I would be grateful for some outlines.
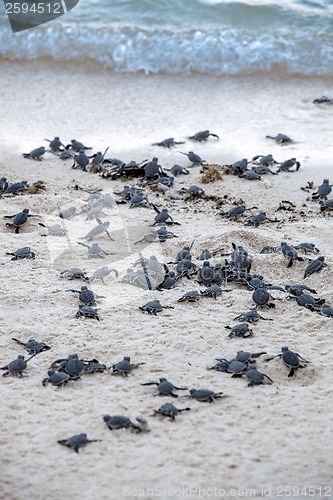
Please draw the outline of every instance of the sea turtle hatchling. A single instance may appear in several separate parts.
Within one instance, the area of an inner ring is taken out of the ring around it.
[[[100,279],[102,283],[106,285],[104,278],[105,278],[110,275],[111,272],[114,272],[116,277],[118,277],[118,271],[115,269],[111,269],[107,266],[103,266],[103,267],[97,269],[89,279],[91,281],[92,281],[96,279]]]
[[[123,428],[129,428],[137,433],[142,432],[147,432],[150,430],[148,426],[147,421],[141,417],[136,417],[136,422],[132,422],[128,417],[117,415],[114,416],[106,415],[102,418],[110,430],[117,430]]]
[[[193,185],[191,186],[185,190],[184,195],[184,200],[186,201],[192,199],[196,199],[201,198],[201,199],[205,197],[205,191],[201,188],[195,185]]]
[[[93,258],[103,258],[105,257],[101,254],[109,255],[110,254],[106,252],[96,243],[94,243],[90,246],[80,242],[76,242],[79,244],[87,248],[88,248],[88,259]]]
[[[247,338],[253,336],[253,331],[249,326],[247,323],[240,323],[233,326],[234,327],[226,326],[225,327],[226,329],[231,330],[228,336],[228,338],[239,337]]]
[[[254,181],[255,180],[261,180],[261,176],[253,170],[244,170],[239,176],[239,177]]]
[[[79,290],[72,289],[67,291],[69,291],[80,294],[79,295],[79,299],[81,303],[89,306],[93,305],[96,303],[96,299],[97,297],[95,293],[86,286],[81,286],[81,289]]]
[[[180,152],[180,151],[178,152],[188,157],[189,161],[193,163],[192,164],[191,167],[199,165],[204,165],[207,163],[206,160],[204,160],[197,154],[192,151],[187,152],[189,153]]]
[[[188,397],[191,397],[200,402],[206,402],[213,403],[216,399],[224,397],[223,396],[223,392],[215,392],[211,390],[203,389],[197,389],[193,388],[188,392],[190,392],[190,396]]]
[[[192,409],[187,407],[181,409],[177,408],[171,403],[164,403],[158,410],[154,410],[154,415],[158,415],[157,414],[168,417],[173,421],[175,420],[176,415],[184,411],[189,411]]]
[[[215,299],[223,293],[221,292],[229,292],[233,291],[231,289],[225,290],[227,289],[222,289],[220,286],[215,283],[212,284],[204,290],[200,291],[201,296],[211,297]]]
[[[280,133],[279,132],[276,136],[272,136],[268,135],[265,137],[274,140],[275,140],[276,143],[280,144],[284,144],[284,145],[293,143],[294,141],[288,136],[284,134]]]
[[[86,239],[87,241],[91,241],[97,236],[104,233],[105,232],[109,238],[109,239],[113,241],[113,239],[110,234],[108,230],[109,225],[110,227],[110,222],[108,221],[102,222],[98,217],[94,217],[98,223],[98,225],[91,229],[82,239]]]
[[[84,362],[84,373],[90,373],[88,374],[98,373],[102,373],[108,369],[106,365],[102,363],[100,363],[97,359],[93,359],[91,360],[83,360]]]
[[[131,363],[130,358],[129,356],[125,356],[122,361],[120,361],[116,363],[112,366],[112,374],[119,374],[125,377],[127,377],[130,372],[134,369],[146,363],[142,362],[134,363]]]
[[[67,384],[70,379],[70,377],[67,373],[50,369],[52,370],[48,370],[48,377],[44,378],[41,384],[45,387],[50,383],[55,386],[60,387],[62,387]]]
[[[257,165],[266,166],[270,166],[280,163],[273,158],[272,154],[268,154],[266,155],[257,155],[252,158],[252,162],[253,162]],[[258,161],[255,160],[260,160]]]
[[[292,295],[296,296],[296,297],[305,293],[306,292],[314,293],[315,294],[317,293],[316,290],[312,289],[305,285],[298,284],[295,284],[291,285],[286,285],[285,287],[286,291]]]
[[[301,364],[300,361],[301,360],[305,363],[310,363],[310,361],[305,360],[302,356],[297,353],[292,351],[286,346],[285,346],[281,348],[281,353],[267,359],[266,360],[266,361],[270,361],[275,358],[280,357],[284,363],[290,370],[288,374],[288,377],[292,377],[296,372],[299,368],[305,368],[307,364]]]
[[[279,164],[279,166],[277,170],[277,172],[285,171],[290,172],[292,172],[291,168],[295,166],[296,171],[298,171],[301,165],[299,161],[296,160],[296,158],[292,158],[290,159],[285,161]]]
[[[157,395],[166,396],[170,396],[176,398],[178,397],[178,395],[173,393],[174,390],[186,390],[189,388],[185,387],[178,387],[174,385],[169,381],[165,378],[161,378],[160,377],[159,382],[154,382],[142,383],[139,385],[144,386],[156,385],[157,386],[157,390],[158,392],[153,396],[159,396]]]
[[[78,318],[82,316],[96,319],[96,320],[100,321],[100,319],[98,315],[98,310],[95,308],[93,308],[90,306],[82,304],[79,305],[79,309],[77,312],[75,317]]]
[[[322,316],[333,318],[333,307],[327,304],[324,304],[320,310],[320,314],[324,315]]]
[[[85,364],[83,360],[78,358],[80,357],[76,354],[72,354],[65,358],[58,359],[53,362],[50,368],[52,369],[56,369],[60,372],[64,372],[68,374],[72,380],[78,380],[83,372],[85,367]]]
[[[314,243],[304,242],[297,245],[293,245],[296,250],[300,250],[305,253],[303,254],[314,253],[319,253],[320,251],[315,245]]]
[[[189,170],[185,167],[181,166],[177,164],[174,164],[170,171],[171,172],[173,176],[177,176],[183,174],[183,175],[187,175],[189,174]]]
[[[23,193],[28,191],[30,187],[26,180],[21,180],[23,181],[16,182],[8,185],[8,182],[6,187],[1,194],[11,194],[16,197],[19,193]]]
[[[77,453],[79,453],[79,449],[84,446],[85,446],[90,443],[96,442],[100,442],[102,440],[96,439],[91,440],[87,438],[87,434],[85,433],[81,433],[66,439],[58,440],[57,442],[62,445],[68,447],[72,449]]]
[[[302,307],[304,307],[312,311],[318,311],[319,307],[323,305],[325,303],[325,299],[317,299],[311,295],[303,293],[297,296],[290,296],[287,298],[296,300],[297,304]]]
[[[304,279],[316,272],[319,272],[322,268],[327,267],[327,264],[324,262],[325,258],[324,256],[321,256],[314,260],[311,260],[307,266],[304,272]]]
[[[30,358],[26,359],[23,355],[19,355],[16,359],[10,362],[5,366],[1,367],[2,370],[6,370],[6,371],[3,375],[3,377],[7,377],[11,374],[16,375],[21,378],[23,377],[23,376],[22,372],[27,368],[27,364],[35,355],[34,353]]]
[[[87,277],[85,272],[78,268],[70,268],[60,272],[60,276],[63,277],[65,277],[70,280],[77,279],[81,279],[84,281],[89,281],[89,277],[88,276]]]
[[[171,232],[167,230],[165,226],[163,226],[149,234],[144,236],[141,240],[134,242],[134,244],[138,244],[144,242],[151,243],[155,241],[161,242],[165,242],[168,239],[174,238],[178,238],[178,236]]]
[[[89,157],[85,154],[84,150],[80,150],[79,153],[74,156],[72,167],[73,169],[80,168],[84,171],[87,171],[87,167],[89,163]]]
[[[299,257],[295,248],[285,242],[281,242],[281,251],[283,255],[289,259],[289,261],[287,267],[288,268],[292,267],[295,260],[303,261],[303,258]]]
[[[320,104],[333,104],[333,99],[329,98],[326,96],[322,96],[322,97],[314,99],[313,102],[313,103]]]
[[[259,371],[255,368],[251,368],[245,371],[245,375],[248,381],[247,387],[253,387],[257,385],[264,385],[266,379],[269,384],[271,384],[275,382],[267,375]]]
[[[265,284],[266,283],[260,283],[254,291],[252,295],[252,298],[256,305],[256,308],[266,306],[270,308],[275,308],[275,304],[273,303],[269,303],[269,300],[271,297],[269,293]]]
[[[205,131],[200,131],[196,133],[193,136],[187,137],[191,140],[198,142],[206,141],[210,136],[214,137],[219,140],[219,136],[216,134],[209,132],[209,130],[203,130]]]
[[[55,136],[53,140],[45,139],[43,139],[49,143],[49,145],[50,151],[54,153],[58,152],[62,152],[65,150],[65,146],[64,145],[61,141],[59,136]]]
[[[333,199],[329,199],[325,200],[321,200],[319,201],[320,211],[323,212],[327,210],[333,210]]]
[[[45,228],[48,229],[48,235],[57,236],[64,236],[66,235],[66,231],[65,230],[60,224],[56,224],[52,226],[46,226],[45,224],[41,223],[39,223],[40,226]],[[43,235],[41,236],[47,236],[47,234]]]
[[[30,248],[31,247],[24,247],[12,252],[6,252],[6,255],[11,255],[13,256],[11,260],[31,259],[35,259],[36,255],[35,254]]]
[[[4,216],[4,218],[12,219],[12,223],[6,223],[6,227],[11,228],[15,228],[15,234],[19,234],[20,228],[27,222],[30,217],[39,217],[39,215],[34,215],[29,213],[29,209],[24,208],[21,212],[10,216]]]
[[[151,204],[157,214],[154,219],[154,223],[151,225],[154,226],[157,224],[165,224],[172,225],[176,224],[179,225],[179,223],[174,221],[170,214],[169,213],[167,208],[163,208],[160,210],[153,204]]]
[[[51,349],[52,348],[43,342],[39,342],[34,339],[30,339],[26,342],[23,342],[15,338],[12,338],[12,340],[19,344],[19,345],[24,346],[30,355],[36,355],[47,350]]]
[[[259,314],[257,310],[255,309],[250,309],[250,310],[237,316],[232,320],[234,321],[238,321],[251,323],[255,323],[259,321],[260,319],[264,320],[268,320],[272,321],[274,319],[270,318],[265,318]]]
[[[199,270],[197,276],[197,280],[199,284],[203,284],[204,285],[209,286],[214,282],[215,274],[214,268],[211,266],[209,261],[207,260],[208,261],[204,261],[202,266]]]
[[[332,185],[330,185],[329,180],[330,179],[324,179],[322,184],[317,188],[317,192],[316,192],[312,194],[312,198],[313,200],[322,199],[326,200],[328,195],[331,193],[332,189]]]
[[[183,296],[178,299],[178,302],[194,302],[198,301],[201,297],[202,296],[199,292],[195,290],[191,290],[191,291],[186,292]]]
[[[134,193],[132,196],[131,194],[129,208],[131,209],[136,207],[140,207],[149,208],[151,205],[146,196],[142,193]]]
[[[76,208],[77,207],[73,206],[66,209],[59,211],[59,217],[63,219],[69,219],[73,217],[76,213]]]
[[[74,151],[78,152],[81,150],[88,150],[92,149],[92,147],[88,147],[86,146],[82,143],[81,142],[74,139],[72,139],[71,142],[71,144],[68,144],[65,148],[66,150],[71,149]]]
[[[258,227],[265,222],[280,222],[280,221],[276,219],[272,219],[268,218],[266,213],[265,211],[257,214],[255,214],[245,219],[244,224],[245,225],[253,225],[254,227]]]
[[[221,215],[228,218],[237,220],[240,216],[242,216],[245,212],[253,209],[257,209],[259,207],[253,207],[247,208],[246,205],[242,204],[241,205],[237,205],[233,207],[226,212],[220,212],[220,216]]]
[[[174,309],[174,307],[172,306],[162,306],[159,301],[159,300],[148,301],[144,306],[139,306],[139,308],[142,312],[146,312],[149,314],[154,315],[156,316],[158,312],[160,312],[165,308],[170,309]]]
[[[25,158],[30,158],[35,160],[42,161],[42,156],[45,154],[46,150],[43,146],[36,148],[31,151],[28,153],[24,153],[21,155]]]
[[[154,143],[151,145],[156,146],[164,147],[169,149],[174,146],[177,145],[184,144],[184,142],[176,142],[173,137],[172,137],[165,139],[160,142]]]

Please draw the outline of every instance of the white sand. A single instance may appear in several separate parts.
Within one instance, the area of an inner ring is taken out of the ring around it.
[[[99,304],[101,321],[74,318],[79,300],[66,289],[79,287],[83,283],[59,279],[59,272],[69,266],[80,266],[90,273],[105,263],[120,270],[120,278],[138,255],[132,241],[149,232],[155,213],[143,208],[129,210],[126,204],[105,212],[114,232],[115,242],[109,242],[104,234],[95,241],[115,253],[104,260],[87,260],[85,250],[75,242],[96,224],[78,216],[65,223],[69,238],[43,237],[44,231],[33,218],[18,236],[2,224],[1,278],[2,296],[0,313],[2,366],[24,352],[11,338],[43,340],[53,349],[32,359],[22,380],[12,376],[0,380],[2,408],[0,497],[10,500],[107,499],[131,498],[222,497],[223,490],[236,498],[255,495],[253,491],[234,490],[254,489],[257,497],[264,496],[261,488],[271,488],[270,498],[288,497],[284,487],[315,487],[317,499],[331,494],[333,464],[332,427],[332,320],[303,309],[280,292],[273,292],[277,309],[262,312],[275,321],[255,324],[253,339],[228,339],[224,326],[233,324],[233,318],[253,305],[250,292],[232,284],[233,293],[187,305],[176,301],[185,291],[199,287],[183,279],[175,290],[157,293],[122,284],[112,275],[105,285],[96,281],[91,286],[96,293],[108,297]],[[300,189],[312,180],[318,186],[326,176],[332,181],[332,153],[333,108],[312,105],[313,98],[332,94],[332,82],[320,80],[284,79],[276,77],[222,78],[115,75],[98,69],[1,62],[0,70],[1,106],[0,122],[1,174],[11,180],[46,181],[46,193],[0,199],[0,214],[13,214],[28,206],[47,225],[58,223],[57,207],[82,206],[87,195],[72,188],[76,184],[86,188],[101,188],[111,193],[120,189],[127,181],[114,182],[70,168],[71,161],[63,162],[48,153],[42,163],[23,159],[21,154],[46,143],[42,140],[59,135],[66,142],[75,137],[100,151],[111,146],[107,156],[139,161],[156,155],[166,169],[176,163],[187,165],[185,156],[150,145],[172,135],[177,141],[207,127],[222,139],[202,144],[187,142],[180,150],[194,150],[209,162],[222,164],[271,152],[279,161],[295,156],[302,164],[298,172],[264,177],[261,182],[250,182],[231,175],[216,183],[203,186],[206,193],[242,199],[284,222],[254,229],[221,218],[212,201],[172,201],[150,194],[150,199],[167,208],[182,225],[171,228],[180,238],[144,248],[144,256],[155,255],[167,263],[178,250],[195,239],[193,254],[197,257],[202,249],[231,248],[232,242],[245,246],[253,258],[253,269],[275,285],[301,282],[306,262],[297,262],[289,269],[281,254],[269,255],[258,254],[266,244],[315,242],[329,266],[305,281],[333,305],[333,284],[332,217],[320,214],[317,204],[307,200],[310,194]],[[232,358],[239,349],[277,354],[285,344],[312,362],[292,379],[280,360],[258,362],[258,368],[274,379],[274,384],[248,389],[245,379],[231,379],[229,375],[205,370],[219,357]],[[146,362],[127,379],[103,374],[82,376],[82,380],[59,389],[40,385],[51,362],[75,352],[85,359],[97,358],[109,366],[130,354],[132,360]],[[164,376],[180,386],[223,390],[228,397],[211,405],[182,398],[175,402],[178,407],[190,406],[192,410],[179,416],[175,422],[150,415],[167,399],[153,397],[154,387],[140,387],[140,383]],[[110,432],[101,418],[105,413],[147,417],[152,432],[137,435],[125,430]],[[57,440],[82,432],[102,441],[83,448],[79,455],[57,444]],[[174,307],[154,317],[142,314],[137,307],[154,298]],[[12,262],[6,253],[27,245],[36,251],[37,259]],[[175,180],[175,189],[200,183],[200,168]],[[289,134],[297,143],[284,148],[264,138],[279,132]],[[295,214],[276,210],[282,199],[296,204]]]

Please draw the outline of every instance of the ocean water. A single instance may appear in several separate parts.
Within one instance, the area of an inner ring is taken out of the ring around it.
[[[176,0],[80,0],[79,4],[70,12],[55,20],[30,30],[12,34],[2,2],[0,8],[0,57],[12,60],[32,60],[43,58],[72,62],[92,60],[118,72],[175,73],[195,73],[221,75],[233,75],[277,71],[282,73],[321,76],[333,76],[333,0]]]

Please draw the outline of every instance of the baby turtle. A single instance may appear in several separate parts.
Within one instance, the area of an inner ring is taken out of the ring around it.
[[[74,156],[74,159],[72,167],[73,169],[80,168],[84,171],[87,171],[87,168],[86,168],[89,163],[89,157],[85,154],[84,150],[80,150],[78,154]]]
[[[137,363],[131,363],[130,361],[130,357],[126,356],[125,356],[122,361],[121,361],[117,363],[112,366],[112,374],[120,374],[126,377],[127,377],[130,372],[134,369],[146,363],[141,362]]]
[[[215,283],[213,283],[203,291],[199,291],[202,296],[211,297],[215,299],[223,293],[221,292],[229,292],[233,290],[228,290],[224,289],[224,290],[218,285]]]
[[[327,304],[326,304],[321,308],[320,313],[324,316],[333,318],[333,307]]]
[[[320,104],[333,104],[333,99],[329,98],[326,96],[322,96],[322,97],[314,99],[313,102],[313,103]]]
[[[59,217],[63,219],[69,219],[73,217],[75,215],[76,211],[76,207],[74,205],[73,207],[69,207],[69,208],[59,212]]]
[[[96,299],[97,297],[93,291],[87,288],[89,287],[86,286],[81,286],[81,290],[73,290],[75,289],[68,290],[74,293],[78,293],[79,295],[79,300],[80,300],[82,304],[89,305],[87,306],[93,305],[96,303]]]
[[[238,205],[234,207],[233,207],[226,212],[220,212],[220,215],[232,219],[237,219],[245,213],[245,211],[247,211],[252,209],[256,209],[259,207],[256,207],[246,208],[246,205],[242,204],[243,205]]]
[[[181,278],[186,276],[189,280],[191,274],[195,273],[197,268],[196,265],[192,262],[190,253],[185,258],[181,260],[177,263],[176,270],[176,278],[177,280]]]
[[[273,220],[268,218],[266,212],[261,212],[258,214],[256,214],[249,217],[245,219],[244,224],[245,225],[253,225],[254,227],[258,227],[265,222],[279,222],[279,220],[275,219]]]
[[[17,196],[20,192],[23,193],[29,190],[30,187],[26,180],[21,180],[23,181],[16,182],[9,185],[6,182],[6,187],[7,188],[3,189],[3,194],[12,194],[13,196]]]
[[[65,236],[66,234],[66,232],[63,227],[59,224],[58,224],[51,226],[47,226],[44,224],[43,223],[39,223],[40,226],[45,228],[48,229],[48,235],[57,236]],[[45,234],[41,236],[47,236],[47,234]]]
[[[150,243],[155,241],[164,242],[168,239],[174,238],[178,238],[178,236],[171,232],[167,230],[165,226],[161,226],[158,230],[154,230],[153,232],[149,234],[144,236],[141,240],[134,242],[134,244],[138,244],[144,241]]]
[[[102,170],[102,166],[105,158],[105,154],[106,154],[109,148],[110,147],[107,147],[103,154],[100,150],[89,158],[92,159],[91,165],[89,170],[93,173],[101,172]]]
[[[151,144],[154,146],[157,146],[164,147],[169,149],[175,145],[184,144],[184,142],[176,142],[173,137],[165,139],[163,141]]]
[[[154,396],[162,395],[163,396],[170,396],[176,398],[178,397],[178,395],[173,393],[174,390],[187,390],[187,388],[177,387],[175,386],[165,378],[161,378],[160,377],[159,382],[153,382],[143,383],[139,385],[144,386],[156,385],[158,391]]]
[[[155,179],[160,175],[164,175],[161,165],[159,165],[157,157],[153,157],[151,161],[147,162],[144,168],[144,173],[145,179]]]
[[[19,234],[20,228],[27,222],[30,217],[39,217],[39,215],[33,215],[29,213],[29,209],[24,209],[20,212],[11,216],[4,216],[4,218],[13,218],[12,223],[6,223],[6,227],[11,228],[15,228],[15,234]]]
[[[189,170],[185,167],[183,167],[177,164],[175,164],[170,170],[173,176],[177,176],[182,174],[186,175],[189,174]]]
[[[70,377],[67,373],[50,369],[52,370],[48,370],[48,377],[44,378],[41,384],[45,387],[50,383],[55,386],[62,387],[67,384],[67,383],[70,379]]]
[[[55,136],[53,140],[45,139],[43,139],[49,143],[49,145],[50,151],[54,153],[57,152],[63,152],[65,148],[64,144],[60,141],[60,137],[59,136]]]
[[[16,342],[20,345],[25,347],[30,355],[36,355],[47,350],[51,349],[51,347],[46,344],[42,342],[39,342],[34,339],[31,339],[26,342],[23,342],[15,338],[11,339]]]
[[[130,209],[136,207],[143,207],[147,208],[150,207],[150,204],[146,196],[142,193],[134,193],[130,198],[130,203],[129,207]]]
[[[266,359],[266,361],[270,361],[276,357],[280,357],[284,363],[290,370],[288,376],[288,377],[292,377],[296,372],[299,368],[304,368],[307,366],[304,364],[300,364],[300,360],[304,361],[306,363],[310,363],[310,361],[306,361],[302,356],[297,353],[292,351],[286,346],[285,346],[281,348],[282,352],[270,358]]]
[[[233,326],[234,327],[226,326],[225,327],[225,328],[231,330],[228,336],[228,338],[239,337],[247,338],[253,336],[253,330],[248,327],[250,326],[246,323],[240,323]]]
[[[173,421],[175,420],[176,415],[184,411],[189,411],[192,409],[190,408],[184,408],[180,409],[175,407],[172,403],[164,403],[158,410],[154,410],[154,415],[160,414],[160,415],[168,417]]]
[[[285,242],[281,242],[281,251],[283,255],[289,259],[289,261],[287,267],[288,268],[292,267],[295,260],[303,261],[303,258],[299,257],[296,250],[293,246],[289,245]]]
[[[197,280],[199,284],[203,284],[207,286],[209,286],[214,282],[215,274],[213,266],[212,268],[209,261],[204,261],[203,264],[202,268],[199,269],[198,273]]]
[[[91,246],[84,244],[80,242],[76,242],[79,244],[87,248],[88,248],[88,258],[103,258],[105,257],[101,254],[110,255],[102,249],[97,243],[93,243]]]
[[[70,144],[65,147],[66,150],[71,149],[74,151],[78,152],[81,150],[88,150],[92,149],[92,147],[88,147],[86,146],[82,143],[74,139],[72,139]]]
[[[14,252],[6,252],[6,255],[11,255],[13,256],[11,260],[30,259],[35,259],[36,254],[32,251],[31,251],[30,247],[24,247],[19,249]]]
[[[331,193],[332,189],[332,185],[329,184],[329,179],[324,179],[322,184],[317,188],[317,192],[313,193],[312,195],[312,199],[316,200],[318,199],[322,199],[326,200],[328,195]]]
[[[60,276],[63,277],[65,277],[70,280],[77,279],[81,279],[85,281],[89,281],[89,277],[88,276],[87,277],[85,272],[78,268],[70,268],[60,272]]]
[[[35,355],[34,353],[31,357],[25,360],[25,358],[23,355],[19,355],[16,359],[12,361],[7,365],[3,367],[0,368],[3,370],[7,370],[3,375],[3,377],[7,377],[11,374],[16,375],[21,378],[23,377],[23,376],[22,372],[27,368],[27,364]]]
[[[117,430],[123,428],[129,428],[138,432],[145,432],[149,431],[149,429],[146,420],[140,417],[136,417],[136,421],[134,424],[128,417],[117,415],[114,416],[106,415],[102,418],[110,430]]]
[[[154,315],[156,316],[158,312],[160,312],[165,308],[174,309],[174,307],[170,306],[162,306],[159,301],[159,300],[148,301],[144,306],[139,306],[139,308],[142,312],[146,312],[149,314]]]
[[[167,224],[171,225],[175,224],[179,225],[179,223],[175,222],[169,213],[167,208],[162,208],[164,209],[160,210],[153,204],[151,204],[157,214],[154,219],[154,223],[151,225],[154,226],[157,224]]]
[[[324,262],[325,258],[324,256],[321,256],[316,259],[311,261],[310,261],[304,272],[304,279],[310,275],[316,272],[319,272],[323,267],[327,267],[327,264]]]
[[[182,297],[181,296],[178,300],[178,302],[194,302],[198,301],[201,297],[201,293],[195,290],[194,290],[186,292]]]
[[[223,165],[223,167],[226,171],[226,173],[229,173],[233,175],[240,175],[247,170],[247,166],[249,162],[247,158],[243,158],[242,160],[238,160],[232,164],[227,165]]]
[[[248,179],[249,180],[261,180],[261,176],[254,171],[252,170],[246,170],[240,174],[239,177]]]
[[[96,226],[87,233],[83,238],[83,239],[87,239],[87,241],[91,241],[92,240],[97,236],[105,232],[109,238],[109,239],[113,241],[113,239],[110,234],[108,230],[109,225],[110,227],[110,222],[106,221],[107,222],[102,222],[97,216],[96,219],[97,223],[98,221],[98,225]]]
[[[118,277],[118,271],[115,269],[109,269],[109,267],[108,266],[104,266],[94,271],[93,275],[88,279],[91,281],[92,281],[96,279],[100,279],[104,285],[105,283],[104,279],[105,278],[110,275],[111,272],[114,272],[116,277]]]
[[[233,251],[231,255],[231,258],[234,265],[237,269],[239,271],[245,271],[249,274],[251,267],[252,263],[252,259],[249,256],[247,251],[241,246],[237,245],[234,243],[232,243]]]
[[[272,154],[269,154],[265,155],[256,155],[256,156],[252,158],[252,162],[253,162],[257,165],[266,166],[270,166],[280,163],[273,158]],[[256,162],[255,160],[260,160]]]
[[[207,163],[205,159],[204,161],[200,156],[196,154],[192,151],[187,152],[189,153],[180,152],[180,151],[178,152],[188,157],[189,161],[192,162],[191,168],[192,167],[195,165],[203,165]]]
[[[42,145],[41,147],[34,149],[28,153],[24,153],[21,155],[25,158],[30,158],[35,160],[42,161],[42,156],[45,154],[46,150]]]
[[[259,175],[263,175],[268,174],[277,175],[277,173],[271,170],[268,166],[264,165],[255,165],[257,166],[252,166],[252,171]]]
[[[199,142],[205,141],[211,136],[216,138],[219,139],[219,136],[216,134],[209,132],[209,130],[203,130],[205,131],[200,131],[189,137],[190,140],[193,140]]]
[[[317,292],[313,289],[312,289],[305,285],[293,284],[295,285],[286,285],[285,287],[286,291],[293,295],[297,297],[298,296],[304,294],[306,291],[312,293],[316,294]]]
[[[233,317],[233,321],[240,321],[244,322],[255,323],[259,321],[260,319],[264,320],[268,320],[272,321],[272,319],[270,318],[265,318],[260,315],[257,311],[256,309],[252,309],[248,311],[239,315],[234,318]]]
[[[93,318],[99,321],[100,321],[100,319],[98,315],[97,309],[93,308],[90,306],[82,304],[79,305],[79,309],[77,312],[75,317],[78,318],[82,316],[87,317]]]
[[[327,210],[333,210],[333,199],[330,199],[326,200],[321,200],[319,201],[320,211],[323,212]]]
[[[66,446],[72,449],[77,453],[79,453],[79,449],[84,446],[90,443],[94,442],[98,442],[102,441],[98,439],[90,440],[88,439],[86,433],[80,433],[82,434],[75,435],[69,438],[61,440],[58,440],[58,443],[64,446]]]
[[[312,253],[318,253],[321,251],[314,245],[316,244],[312,243],[305,242],[294,246],[295,249],[303,251],[305,254]]]
[[[285,171],[291,172],[293,170],[290,170],[291,168],[295,166],[296,170],[297,171],[298,171],[301,165],[299,161],[296,160],[296,158],[292,158],[290,159],[285,161],[281,163],[280,164],[276,172]]]
[[[57,369],[61,372],[63,371],[69,375],[72,380],[76,380],[80,378],[80,376],[84,370],[85,364],[83,360],[79,358],[77,354],[73,354],[68,356],[68,358],[63,359],[59,359],[52,363],[51,368],[53,369]]]
[[[190,199],[204,198],[205,196],[205,191],[201,188],[195,185],[191,185],[188,189],[187,188],[184,194],[184,200],[186,201]]]
[[[248,382],[247,387],[252,387],[256,385],[264,385],[266,379],[270,384],[274,383],[272,379],[267,375],[261,372],[254,368],[249,368],[245,373],[246,379],[247,377]]]
[[[290,296],[287,298],[291,299],[295,299],[298,305],[304,307],[311,310],[312,311],[318,311],[318,307],[323,305],[325,303],[325,299],[317,299],[312,296],[308,294],[303,293],[299,295],[295,297],[296,296]]]
[[[200,402],[206,402],[213,403],[216,399],[221,398],[222,398],[223,392],[215,392],[211,390],[201,389],[196,389],[194,388],[190,390],[190,396]]]
[[[275,304],[273,303],[269,303],[269,299],[271,298],[270,294],[268,293],[266,285],[264,283],[260,283],[254,291],[252,295],[252,298],[256,305],[256,307],[259,307],[266,306],[270,308],[275,308]]]
[[[272,136],[268,135],[265,137],[274,140],[275,140],[276,143],[281,144],[289,144],[294,142],[291,138],[284,134],[280,133],[279,132],[276,136]]]

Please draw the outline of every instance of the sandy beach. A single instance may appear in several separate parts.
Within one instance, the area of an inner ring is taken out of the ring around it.
[[[156,255],[161,262],[170,262],[184,245],[193,243],[194,258],[205,248],[231,250],[231,243],[245,246],[253,260],[251,271],[262,274],[267,282],[279,286],[304,282],[333,306],[332,217],[311,200],[311,194],[326,177],[332,182],[333,106],[315,106],[312,100],[323,95],[332,96],[332,80],[272,76],[223,77],[116,74],[93,65],[77,66],[0,61],[0,174],[11,182],[45,180],[45,192],[0,198],[0,217],[28,209],[42,218],[30,220],[18,236],[1,222],[1,367],[26,351],[10,339],[34,339],[47,343],[52,348],[30,360],[24,378],[0,377],[2,406],[0,496],[9,500],[111,499],[130,498],[241,498],[332,497],[333,446],[332,441],[332,345],[333,320],[302,308],[281,291],[272,291],[276,308],[261,313],[274,321],[260,321],[253,326],[254,337],[229,339],[225,326],[237,323],[232,319],[253,307],[252,292],[232,283],[230,293],[188,304],[176,302],[186,291],[203,289],[196,283],[183,278],[172,291],[147,291],[119,281],[139,256]],[[226,197],[226,204],[220,207],[212,200],[171,200],[161,193],[149,192],[149,200],[161,208],[166,207],[180,225],[169,227],[179,238],[143,246],[132,244],[150,231],[155,211],[121,204],[105,211],[114,241],[101,234],[95,241],[112,254],[103,259],[87,259],[86,250],[75,243],[97,224],[80,215],[63,222],[57,215],[60,209],[74,205],[80,213],[89,194],[75,188],[100,189],[113,195],[137,180],[112,180],[71,168],[72,160],[64,161],[48,152],[40,163],[21,156],[58,135],[66,143],[75,138],[99,151],[109,147],[107,157],[139,161],[156,156],[166,170],[176,163],[188,167],[189,161],[177,151],[194,151],[209,163],[222,165],[269,152],[280,162],[296,156],[302,167],[296,172],[284,172],[252,182],[229,174],[211,184],[201,184],[200,167],[193,167],[188,175],[175,178],[174,190],[199,184],[208,196]],[[245,378],[233,379],[228,374],[206,369],[218,358],[233,358],[238,350],[267,351],[267,356],[278,354],[285,345],[311,362],[292,378],[279,358],[267,363],[264,356],[258,360],[258,369],[273,378],[274,384],[248,388]],[[83,359],[95,358],[109,366],[129,355],[134,362],[145,362],[126,378],[105,373],[86,375],[62,388],[41,385],[52,361],[76,353]],[[59,273],[69,267],[80,267],[90,274],[103,264],[119,270],[119,278],[111,274],[104,284],[96,280],[90,286],[102,298],[98,305],[101,322],[86,318],[75,319],[79,298],[66,290],[80,287],[84,282],[61,279]],[[155,388],[139,386],[164,376],[178,387],[219,390],[227,396],[210,405],[185,398],[185,390],[174,404],[192,409],[176,417],[175,423],[152,413],[170,398],[154,397]],[[292,244],[312,241],[320,250],[328,267],[302,280],[308,257],[289,268],[281,253],[259,254],[264,245],[279,245],[282,240]],[[255,228],[223,218],[219,214],[241,200],[280,221]],[[111,432],[102,420],[104,414],[147,418],[151,432],[138,434],[125,429]],[[102,442],[91,443],[77,454],[56,442],[82,432]],[[138,307],[155,298],[175,309],[165,309],[156,317],[141,313]],[[11,261],[7,253],[28,245],[36,254],[36,260]],[[185,138],[205,128],[219,135],[220,139],[196,144]],[[67,237],[42,236],[47,231],[37,224],[63,223]],[[169,150],[151,145],[170,136],[187,144]],[[288,134],[296,142],[283,147],[265,138],[278,133]],[[277,210],[284,199],[293,204],[292,212]],[[315,189],[304,190],[311,181]],[[217,255],[211,262],[224,262]]]

